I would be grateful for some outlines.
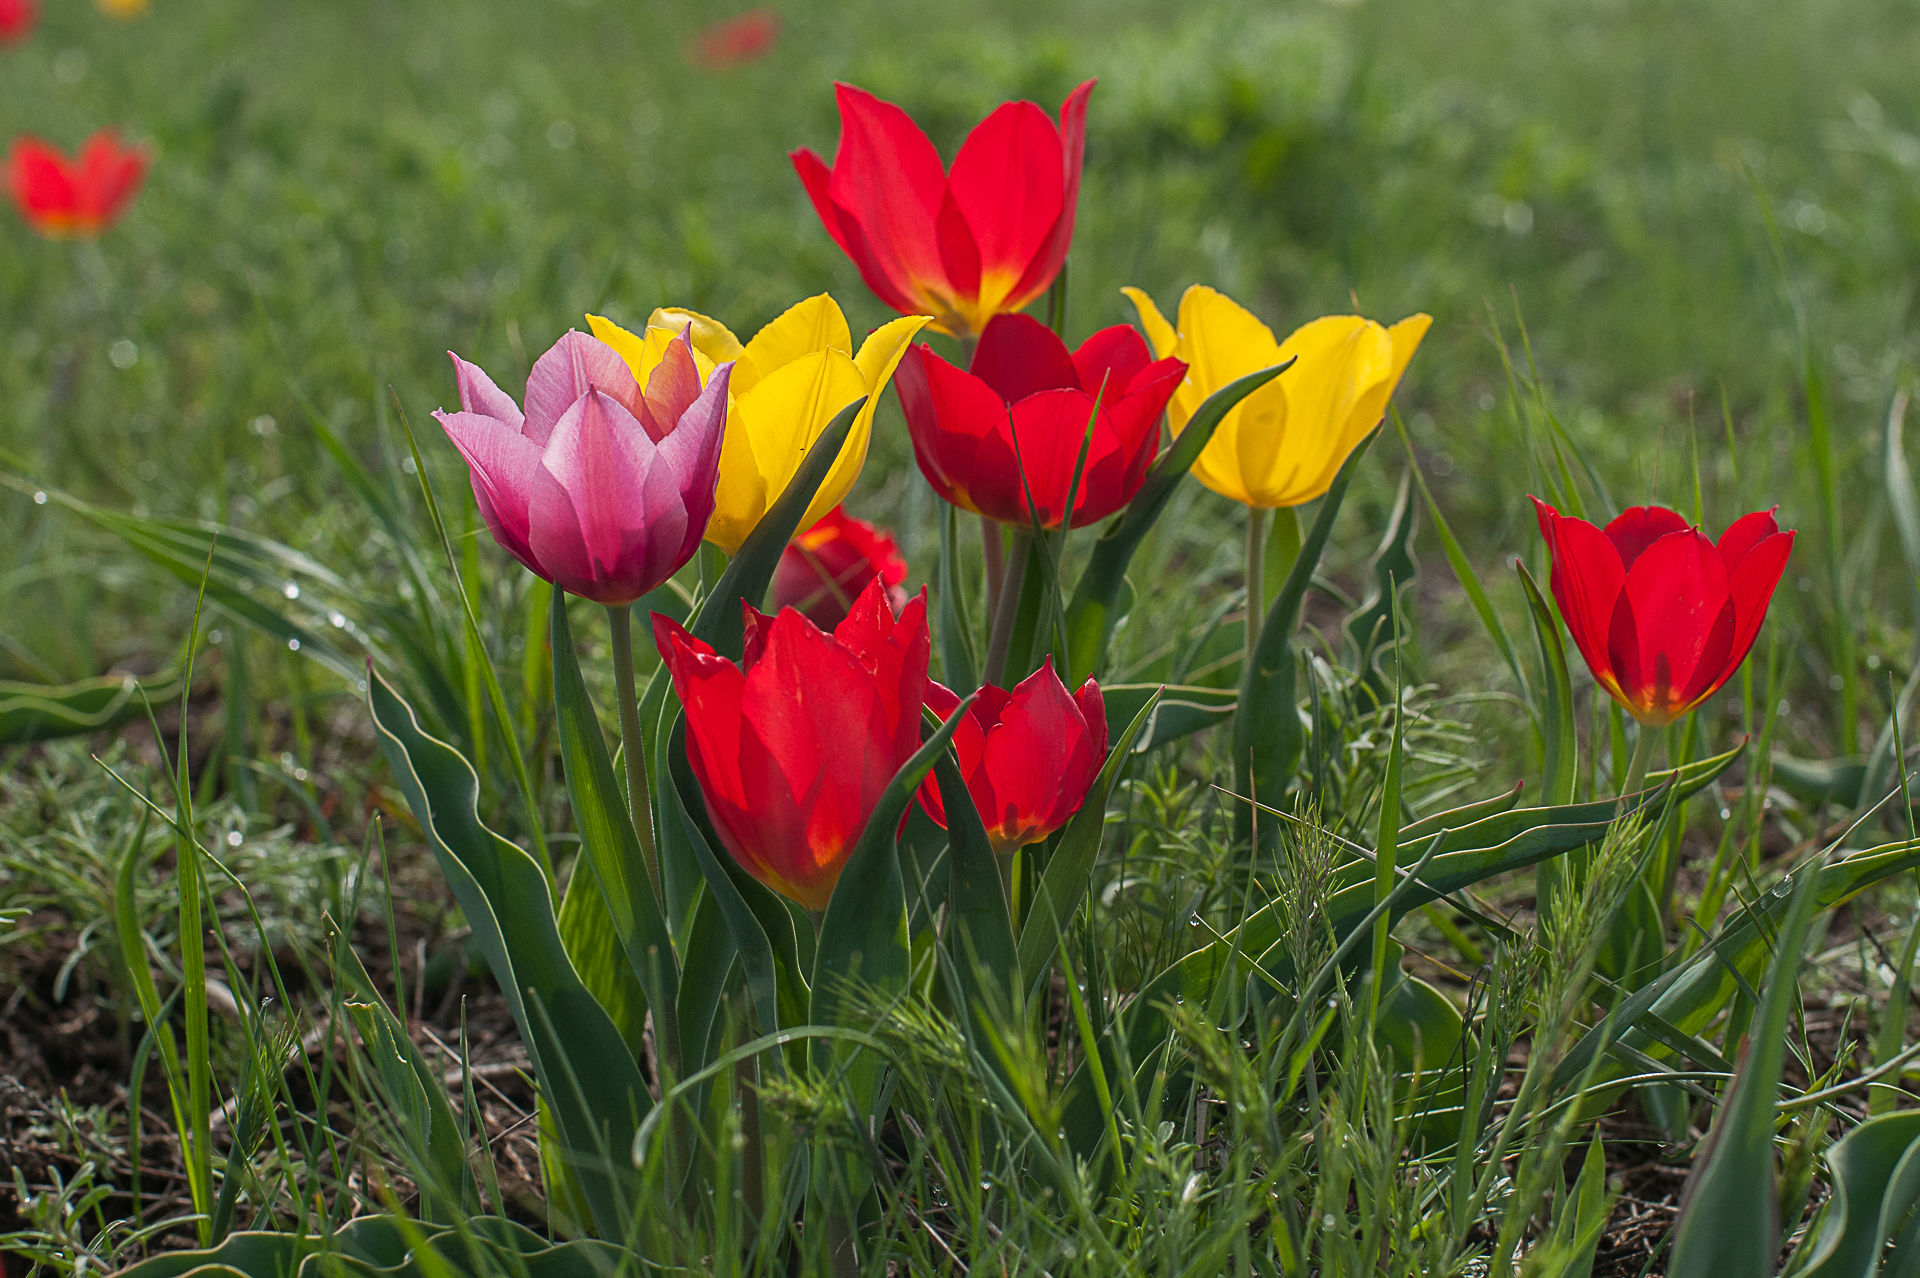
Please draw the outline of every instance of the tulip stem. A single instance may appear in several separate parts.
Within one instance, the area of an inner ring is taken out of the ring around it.
[[[1268,512],[1262,507],[1249,507],[1246,540],[1245,584],[1246,588],[1245,649],[1243,660],[1243,679],[1254,667],[1262,622],[1262,606],[1264,598],[1265,536]]]
[[[1622,799],[1643,789],[1646,775],[1653,750],[1653,743],[1659,731],[1643,723],[1638,726],[1624,786],[1622,792]]]
[[[1009,556],[992,622],[983,678],[987,684],[1000,684],[1005,671],[1032,541],[1032,533],[1015,528]]]
[[[997,618],[1000,598],[1005,575],[1004,540],[999,523],[983,514],[980,518],[985,566],[986,589],[985,614],[990,634]]]
[[[630,608],[625,605],[608,605],[622,736],[623,753],[632,822],[640,843],[647,874],[657,900],[664,901],[650,806],[647,800],[648,787],[645,751],[636,696]]]

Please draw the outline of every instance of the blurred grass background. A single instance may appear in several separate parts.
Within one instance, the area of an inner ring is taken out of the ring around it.
[[[1213,283],[1281,329],[1355,305],[1385,322],[1424,309],[1437,321],[1397,400],[1455,527],[1502,597],[1502,559],[1534,548],[1524,493],[1536,485],[1490,324],[1512,341],[1517,300],[1551,407],[1623,501],[1659,498],[1692,512],[1689,430],[1696,431],[1710,533],[1747,508],[1779,503],[1783,524],[1805,529],[1775,613],[1793,679],[1816,687],[1840,676],[1814,638],[1836,607],[1857,616],[1862,708],[1883,716],[1888,665],[1904,676],[1913,620],[1881,482],[1886,406],[1913,363],[1912,286],[1920,251],[1920,26],[1893,0],[1369,0],[1293,3],[780,4],[783,36],[764,60],[721,74],[694,69],[683,52],[698,27],[732,11],[655,3],[243,3],[156,0],[146,17],[122,24],[75,0],[55,0],[33,40],[0,56],[0,133],[31,131],[69,147],[113,124],[157,154],[148,188],[121,224],[98,243],[51,243],[0,219],[0,440],[39,480],[135,513],[215,519],[286,541],[349,576],[363,561],[369,523],[304,422],[295,387],[378,469],[404,455],[384,387],[394,387],[447,494],[463,490],[461,467],[425,414],[454,397],[444,351],[458,349],[517,391],[530,360],[589,309],[637,322],[656,304],[692,305],[747,334],[796,299],[828,288],[861,330],[886,318],[816,222],[784,153],[835,143],[832,79],[850,80],[904,105],[947,153],[998,100],[1025,95],[1052,109],[1078,80],[1097,74],[1071,283],[1072,335],[1132,317],[1117,288],[1139,283],[1169,308],[1189,282]],[[184,632],[192,597],[57,509],[0,494],[0,674],[48,681],[169,663]],[[920,581],[931,568],[931,515],[891,395],[854,511],[900,525]],[[1498,686],[1498,661],[1464,609],[1444,607],[1421,631],[1431,673],[1458,689]],[[1237,581],[1239,512],[1199,493],[1177,533],[1198,566],[1166,587],[1191,601],[1195,572]],[[1803,399],[1803,336],[1830,394],[1841,523],[1824,531]],[[1391,436],[1379,443],[1337,563],[1349,567],[1371,549],[1403,462]],[[1857,748],[1825,705],[1790,720],[1809,753]],[[1443,560],[1425,539],[1426,589],[1454,594]]]

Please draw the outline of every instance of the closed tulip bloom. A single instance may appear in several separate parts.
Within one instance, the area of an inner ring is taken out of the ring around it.
[[[1056,529],[1067,515],[1066,504],[1090,419],[1094,423],[1070,521],[1075,528],[1098,521],[1124,506],[1138,492],[1157,451],[1160,415],[1187,369],[1177,358],[1154,361],[1140,335],[1125,325],[1100,330],[1072,353],[1049,328],[1024,315],[1001,315],[987,325],[968,372],[955,367],[922,343],[908,353],[895,380],[919,465],[935,492],[961,508],[1021,527],[1029,526],[1028,486],[1044,527]]]
[[[1051,657],[1010,692],[990,685],[982,688],[952,738],[960,770],[995,852],[1006,854],[1047,837],[1077,814],[1106,760],[1107,728],[1103,696],[1091,677],[1071,696],[1053,668]],[[930,681],[926,704],[944,719],[959,705],[959,697],[941,684]],[[944,805],[935,780],[930,777],[918,793],[921,804],[936,823],[946,828]]]
[[[22,41],[33,31],[38,19],[38,0],[0,0],[0,47]]]
[[[842,501],[865,463],[879,396],[915,335],[928,321],[919,315],[895,320],[874,331],[855,352],[846,318],[831,296],[822,294],[797,304],[764,327],[745,346],[720,322],[686,310],[655,310],[643,336],[634,334],[599,316],[587,317],[596,335],[627,360],[640,377],[650,350],[683,331],[698,357],[708,363],[734,362],[715,511],[705,537],[731,556],[784,491],[814,442],[844,407],[863,396],[868,397],[839,455],[798,525],[805,529]]]
[[[1095,82],[1086,81],[1067,96],[1058,123],[1032,101],[1005,102],[971,131],[947,171],[931,141],[901,108],[847,84],[836,85],[842,130],[833,166],[808,148],[793,151],[790,156],[828,233],[859,269],[865,283],[883,302],[903,313],[932,314],[938,330],[959,338],[980,333],[995,314],[1022,309],[1048,290],[1065,261],[1072,238],[1083,159],[1086,105]]]
[[[765,885],[814,912],[825,910],[838,878],[889,781],[920,745],[921,707],[927,695],[930,641],[924,592],[910,601],[897,619],[878,579],[861,592],[847,618],[827,633],[790,608],[770,619],[748,605],[744,661],[735,665],[666,616],[654,614],[655,639],[686,714],[688,758],[719,839],[736,862]]]
[[[498,542],[531,570],[569,592],[610,606],[627,605],[667,581],[696,551],[713,507],[730,366],[721,365],[703,379],[687,339],[663,340],[646,382],[639,382],[618,354],[592,337],[571,330],[535,364],[528,380],[524,413],[481,369],[453,355],[462,412],[433,414],[468,462],[479,511]]]
[[[1298,506],[1324,495],[1345,459],[1382,418],[1389,399],[1432,320],[1418,313],[1388,328],[1358,316],[1331,316],[1309,322],[1280,342],[1259,318],[1214,289],[1196,285],[1184,292],[1178,311],[1178,327],[1169,324],[1143,290],[1125,289],[1158,356],[1184,359],[1190,371],[1169,405],[1169,423],[1176,437],[1210,394],[1242,376],[1296,357],[1296,364],[1228,412],[1191,471],[1207,487],[1242,504],[1261,509]]]
[[[98,236],[116,220],[140,188],[150,161],[143,147],[121,145],[114,130],[102,130],[87,142],[76,159],[70,159],[55,147],[25,134],[14,141],[6,168],[6,185],[21,215],[35,231],[52,238]]]
[[[908,602],[903,584],[909,567],[890,531],[847,515],[837,506],[815,525],[794,538],[783,553],[772,582],[772,602],[776,612],[792,606],[821,629],[837,626],[848,614],[852,602],[872,581],[880,580],[895,611]]]
[[[1754,642],[1788,558],[1795,532],[1779,530],[1772,511],[1753,512],[1734,522],[1715,543],[1673,511],[1659,506],[1631,507],[1601,530],[1583,519],[1564,516],[1535,497],[1537,518],[1552,559],[1551,587],[1567,627],[1597,682],[1639,722],[1657,728],[1680,718],[1717,692],[1738,668]]]

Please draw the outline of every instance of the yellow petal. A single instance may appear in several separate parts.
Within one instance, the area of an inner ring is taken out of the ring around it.
[[[732,555],[786,487],[810,447],[840,409],[867,394],[867,380],[850,356],[835,349],[801,355],[761,378],[752,390],[734,398],[723,442],[715,511],[705,538]],[[862,413],[799,526],[809,526],[842,500],[865,462],[870,435],[870,417]]]
[[[704,354],[715,364],[737,360],[743,349],[734,334],[722,323],[703,314],[684,308],[656,308],[649,317],[647,326],[663,328],[676,332],[691,329],[690,339],[696,351]]]
[[[737,394],[749,391],[761,380],[787,364],[806,355],[827,350],[837,350],[850,356],[852,352],[851,334],[841,309],[828,294],[823,293],[797,303],[766,325],[749,341],[742,354],[736,378],[744,371],[747,375]]]
[[[643,335],[636,335],[603,317],[590,314],[586,317],[594,336],[619,354],[639,383],[645,386],[664,355],[667,346],[679,337],[681,328],[649,326]],[[696,345],[693,352],[695,365],[703,385],[709,379],[716,362]]]
[[[1141,326],[1155,354],[1155,359],[1164,359],[1176,354],[1177,335],[1172,325],[1166,320],[1149,295],[1137,287],[1128,286],[1121,289],[1122,293],[1133,303]]]
[[[1176,353],[1189,364],[1189,372],[1170,404],[1170,422],[1176,436],[1209,395],[1239,377],[1277,363],[1282,357],[1271,330],[1248,310],[1211,287],[1195,285],[1185,291],[1179,309],[1179,340]],[[1237,408],[1222,428],[1226,428],[1240,412]]]
[[[1302,326],[1282,344],[1283,354],[1298,356],[1298,363],[1288,372],[1289,436],[1271,471],[1253,484],[1275,505],[1298,505],[1322,495],[1347,456],[1378,419],[1378,408],[1363,427],[1355,428],[1370,390],[1388,377],[1392,363],[1392,344],[1383,327],[1356,315],[1325,317]]]

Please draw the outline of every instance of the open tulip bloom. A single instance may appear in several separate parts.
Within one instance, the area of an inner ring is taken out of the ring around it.
[[[91,137],[76,159],[70,159],[57,148],[26,134],[14,141],[6,166],[6,185],[21,215],[36,232],[54,238],[97,236],[114,222],[138,192],[148,168],[148,155],[142,147],[121,145],[114,130],[104,130]]]
[[[906,354],[895,380],[920,468],[935,492],[959,507],[1017,527],[1030,527],[1029,489],[1042,527],[1058,528],[1067,518],[1066,506],[1084,443],[1086,456],[1071,514],[1070,526],[1081,527],[1109,516],[1129,502],[1144,482],[1159,442],[1159,418],[1187,369],[1177,358],[1154,361],[1140,335],[1123,324],[1098,331],[1072,353],[1049,328],[1024,315],[1001,315],[987,325],[968,372],[955,367],[922,343]]]
[[[780,558],[772,583],[772,602],[776,612],[792,606],[822,629],[836,626],[848,615],[852,602],[872,580],[880,580],[896,613],[908,600],[903,584],[909,568],[892,533],[866,521],[848,516],[837,506],[819,522],[792,539]]]
[[[719,839],[736,862],[763,884],[816,913],[825,910],[842,870],[885,788],[920,745],[921,708],[927,697],[930,638],[924,592],[909,601],[897,619],[877,578],[858,596],[848,616],[829,634],[791,608],[770,619],[746,604],[745,660],[736,665],[663,614],[653,614],[655,639],[685,712],[687,756]]]
[[[704,381],[685,335],[663,334],[640,362],[644,381],[612,347],[572,330],[536,362],[528,380],[524,411],[479,368],[453,355],[462,412],[433,414],[469,464],[478,510],[499,543],[535,573],[574,594],[614,607],[627,605],[661,585],[693,556],[713,509],[731,366],[714,367]]]
[[[1069,694],[1049,659],[1010,692],[991,685],[981,688],[951,740],[961,774],[995,851],[1005,855],[1052,835],[1078,812],[1105,762],[1108,736],[1104,698],[1091,677],[1076,692]],[[937,682],[930,682],[926,705],[945,720],[960,704],[960,696]],[[925,811],[942,828],[946,828],[944,805],[935,779],[929,776],[917,795]]]
[[[1601,530],[1583,519],[1566,516],[1534,497],[1540,529],[1552,558],[1551,588],[1570,633],[1597,682],[1633,717],[1648,727],[1662,727],[1688,713],[1720,689],[1741,664],[1753,644],[1790,553],[1795,532],[1779,530],[1772,511],[1753,512],[1735,521],[1715,543],[1673,511],[1659,506],[1631,507]]]
[[[926,317],[910,316],[892,321],[870,334],[856,352],[845,316],[831,297],[824,293],[796,304],[759,331],[744,347],[724,324],[689,310],[661,309],[651,314],[644,335],[636,335],[599,316],[587,317],[595,334],[626,359],[639,377],[652,348],[683,331],[703,369],[730,360],[734,367],[727,391],[727,422],[713,516],[705,538],[732,556],[785,489],[814,442],[848,404],[867,396],[841,452],[798,525],[806,529],[843,500],[865,463],[879,396]]]
[[[865,283],[882,301],[902,313],[932,315],[938,330],[961,339],[979,334],[997,313],[1021,310],[1047,291],[1059,273],[1071,244],[1083,160],[1086,104],[1095,82],[1089,80],[1068,95],[1057,122],[1028,100],[1002,104],[971,131],[946,171],[933,143],[902,109],[850,85],[836,84],[842,131],[833,165],[805,147],[790,157],[828,233],[859,269]]]

